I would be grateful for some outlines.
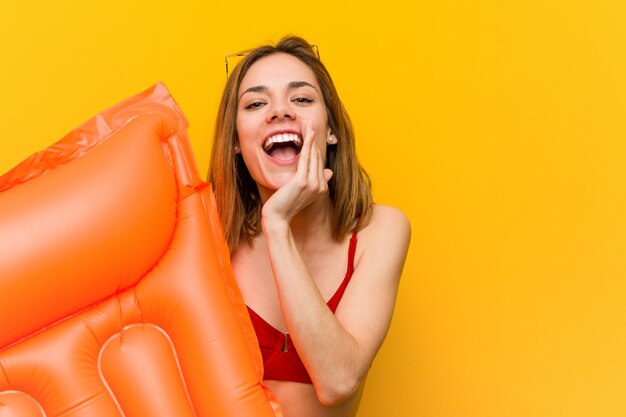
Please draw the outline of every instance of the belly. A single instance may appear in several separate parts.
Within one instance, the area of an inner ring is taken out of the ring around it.
[[[269,387],[276,396],[284,411],[284,417],[355,417],[360,402],[363,389],[363,384],[355,395],[343,403],[329,407],[322,405],[319,401],[312,385],[302,383],[287,381],[264,380],[265,385]]]

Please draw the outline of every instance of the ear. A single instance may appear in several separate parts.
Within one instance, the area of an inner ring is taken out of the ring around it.
[[[233,148],[235,154],[240,154],[241,152],[241,150],[239,145],[238,143],[234,145]]]
[[[331,145],[335,145],[339,142],[338,141],[335,135],[331,133],[331,130],[329,126],[328,130],[327,139],[327,144]]]

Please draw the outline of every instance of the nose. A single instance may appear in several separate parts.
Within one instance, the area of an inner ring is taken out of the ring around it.
[[[279,101],[274,101],[270,104],[270,108],[267,114],[267,122],[276,121],[281,121],[287,119],[292,120],[296,120],[296,115],[294,111],[288,103],[283,100],[277,100]]]

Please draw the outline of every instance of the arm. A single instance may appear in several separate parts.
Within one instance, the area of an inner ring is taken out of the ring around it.
[[[321,169],[321,159],[317,150],[310,142],[305,142],[297,173],[292,184],[288,184],[274,195],[263,208],[263,226],[275,280],[286,324],[301,357],[311,376],[319,399],[325,405],[336,404],[352,396],[360,386],[389,328],[401,272],[410,239],[410,227],[405,216],[395,209],[376,206],[370,224],[359,235],[360,257],[350,284],[335,315],[329,310],[309,272],[297,248],[289,225],[291,218],[314,199],[324,194],[329,175]]]
[[[311,376],[319,399],[325,405],[336,404],[352,396],[360,386],[367,373],[376,354],[385,337],[391,321],[400,276],[410,237],[410,228],[405,217],[394,209],[377,207],[370,226],[360,234],[369,234],[369,243],[361,257],[335,316],[328,308],[320,294],[295,245],[289,229],[266,232],[272,265],[285,321],[300,355]],[[359,246],[365,240],[362,235],[359,241]]]

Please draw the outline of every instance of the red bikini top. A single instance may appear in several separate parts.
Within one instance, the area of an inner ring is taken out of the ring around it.
[[[289,335],[281,332],[268,323],[248,306],[249,314],[258,339],[264,365],[264,379],[308,383],[312,383],[311,379],[299,356]],[[354,261],[357,239],[356,231],[351,236],[349,247],[347,271],[345,277],[335,293],[327,303],[328,307],[334,313],[352,276],[354,268]]]

